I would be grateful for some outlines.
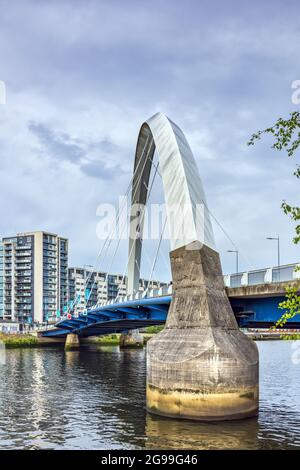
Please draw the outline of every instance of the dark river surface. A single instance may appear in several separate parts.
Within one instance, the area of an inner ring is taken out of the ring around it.
[[[258,418],[214,424],[208,424],[155,417],[145,412],[145,350],[121,350],[117,347],[87,346],[78,351],[65,352],[60,348],[55,347],[39,349],[15,349],[6,351],[6,365],[0,363],[0,449],[134,449],[138,448],[155,449],[300,449],[300,341],[262,341],[258,344],[260,353],[260,412]]]

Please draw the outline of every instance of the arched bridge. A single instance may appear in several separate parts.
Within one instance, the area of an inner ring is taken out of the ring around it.
[[[68,319],[64,319],[57,324],[56,328],[43,332],[43,336],[52,337],[63,337],[70,333],[75,333],[82,337],[115,333],[124,332],[129,330],[143,328],[148,326],[164,324],[166,320],[171,299],[171,295],[168,295],[159,297],[131,300],[110,304],[92,309],[88,310],[85,314],[81,313],[77,318]]]
[[[146,298],[136,295],[134,300],[131,295],[119,302],[96,307],[71,319],[64,318],[53,328],[43,332],[43,336],[48,337],[61,338],[72,332],[82,337],[104,335],[114,333],[122,333],[132,329],[140,329],[148,326],[164,324],[166,320],[172,296],[172,287],[152,292],[152,296]],[[299,281],[292,279],[288,281],[259,284],[227,288],[227,294],[239,325],[245,327],[265,328],[273,325],[282,313],[277,306],[283,299],[287,285],[298,285]],[[288,320],[286,327],[300,329],[300,319]]]
[[[258,351],[255,343],[241,332],[234,314],[241,310],[245,318],[250,312],[241,307],[242,298],[238,299],[239,305],[230,304],[225,288],[219,254],[216,249],[210,215],[199,171],[192,151],[182,130],[164,114],[157,113],[142,124],[139,134],[136,148],[131,193],[130,232],[128,263],[128,292],[131,297],[92,309],[58,323],[56,330],[45,332],[45,336],[67,336],[66,342],[79,343],[78,336],[96,335],[133,329],[166,322],[164,329],[147,343],[147,377],[146,398],[147,408],[150,412],[164,416],[212,421],[244,418],[257,415],[258,409]],[[146,206],[152,186],[149,182],[155,149],[157,153],[161,175],[170,240],[170,260],[172,276],[172,295],[144,298],[137,298],[140,273],[144,212],[135,206]]]

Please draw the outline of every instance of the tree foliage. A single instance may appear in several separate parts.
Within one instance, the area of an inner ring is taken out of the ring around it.
[[[286,322],[290,319],[294,318],[295,316],[300,314],[300,297],[297,293],[299,286],[286,287],[286,293],[285,300],[279,303],[278,307],[285,311],[276,323],[274,327],[283,327]]]
[[[261,139],[264,134],[268,134],[272,136],[275,142],[270,147],[278,151],[286,150],[288,157],[293,157],[300,145],[300,112],[296,111],[290,114],[288,119],[279,118],[274,125],[258,132],[253,134],[247,145],[254,145],[256,141]],[[285,300],[279,304],[279,308],[286,310],[277,322],[276,321],[275,327],[282,327],[290,319],[300,314],[300,297],[297,293],[299,287],[288,287],[286,290],[286,300]],[[300,207],[298,206],[291,205],[285,201],[283,201],[281,206],[285,214],[289,215],[291,219],[297,223],[295,227],[295,235],[292,241],[297,245],[300,241],[300,224],[298,223],[300,220]],[[300,166],[297,166],[294,174],[299,180],[300,176]]]
[[[248,143],[248,145],[254,145],[255,141],[260,140],[263,134],[270,134],[274,137],[275,141],[272,148],[280,151],[284,149],[290,157],[294,155],[300,144],[300,112],[290,112],[290,118],[287,119],[279,118],[274,125],[256,133],[254,133]]]

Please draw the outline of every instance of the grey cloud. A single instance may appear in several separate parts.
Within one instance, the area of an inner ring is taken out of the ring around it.
[[[40,145],[39,153],[44,157],[55,159],[62,161],[66,160],[78,166],[86,176],[102,179],[111,179],[123,173],[120,165],[107,163],[115,156],[112,154],[118,152],[118,147],[107,139],[100,141],[84,141],[80,139],[71,137],[67,132],[55,132],[46,125],[39,122],[29,121],[28,128],[37,138]]]
[[[68,134],[64,133],[56,133],[44,124],[31,121],[28,125],[29,130],[37,137],[40,143],[42,151],[47,153],[48,156],[61,160],[68,160],[72,162],[77,163],[85,156],[85,152],[80,145],[74,142]]]
[[[108,166],[102,162],[98,161],[86,161],[88,162],[84,162],[81,166],[82,171],[88,176],[90,176],[102,179],[108,179],[110,180],[115,178],[119,176],[120,173],[122,173],[120,166],[118,165],[111,167]]]
[[[119,150],[117,145],[107,139],[103,139],[103,140],[96,142],[92,142],[89,144],[89,148],[92,150],[101,150],[99,151],[110,153],[115,152]]]
[[[0,108],[0,152],[2,199],[11,201],[9,214],[2,205],[0,232],[33,229],[49,214],[45,228],[51,231],[64,231],[72,243],[71,262],[82,264],[93,260],[98,247],[95,237],[95,208],[100,201],[116,201],[131,177],[123,168],[131,169],[139,124],[156,111],[165,112],[183,129],[192,147],[204,182],[211,210],[225,227],[241,250],[251,254],[254,266],[262,266],[273,262],[272,246],[264,244],[265,232],[281,232],[284,262],[293,262],[298,256],[297,248],[291,242],[293,227],[280,211],[280,202],[285,199],[297,202],[297,187],[292,175],[294,162],[269,150],[269,141],[263,140],[251,149],[245,144],[252,133],[272,123],[279,115],[284,116],[296,108],[291,103],[291,81],[299,78],[300,64],[298,50],[300,2],[273,0],[271,9],[269,3],[256,0],[249,2],[209,0],[181,2],[153,0],[150,9],[141,1],[133,0],[113,2],[109,0],[82,2],[59,0],[38,2],[31,0],[15,2],[0,0],[1,7],[0,26],[0,79],[7,83],[7,105]],[[227,256],[228,240],[216,233],[217,242],[227,273],[233,269],[232,259]],[[25,191],[32,203],[29,217],[23,196]],[[68,163],[68,174],[60,170],[60,163]],[[50,205],[44,206],[44,201],[55,201]],[[163,278],[163,268],[157,272]],[[115,268],[122,271],[124,266],[120,265]]]

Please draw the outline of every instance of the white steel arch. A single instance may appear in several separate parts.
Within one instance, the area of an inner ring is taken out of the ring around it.
[[[196,241],[215,250],[215,245],[213,232],[202,183],[193,154],[181,129],[166,116],[161,113],[157,113],[142,124],[139,134],[135,156],[131,206],[131,227],[134,231],[129,238],[128,283],[128,294],[137,293],[139,282],[142,245],[142,237],[136,236],[136,230],[139,226],[139,233],[142,234],[143,228],[143,219],[137,211],[137,205],[146,205],[150,174],[155,148],[157,151],[163,186],[170,239],[170,245],[171,251]]]

